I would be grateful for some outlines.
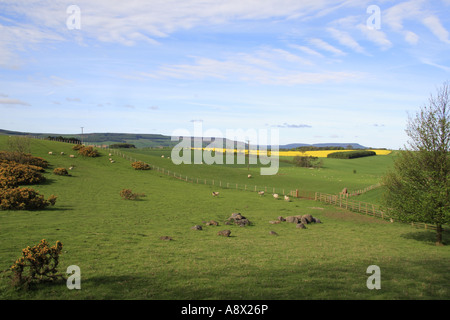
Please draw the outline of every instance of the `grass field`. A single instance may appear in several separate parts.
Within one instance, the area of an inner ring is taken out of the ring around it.
[[[5,270],[19,257],[22,249],[46,238],[52,245],[59,239],[64,245],[60,263],[62,272],[71,264],[81,268],[81,290],[68,290],[65,284],[43,285],[25,292],[12,289],[7,278],[0,278],[0,299],[128,299],[219,300],[258,299],[270,300],[293,299],[450,299],[449,246],[435,247],[434,232],[362,215],[312,201],[295,199],[289,202],[251,192],[229,189],[214,189],[209,185],[187,183],[154,171],[135,171],[124,158],[114,157],[116,163],[110,163],[106,151],[100,151],[102,156],[97,158],[67,157],[73,152],[68,144],[33,139],[31,152],[48,160],[52,166],[46,172],[47,182],[33,187],[46,196],[58,195],[56,206],[42,211],[0,211],[0,270]],[[324,168],[311,170],[297,167],[282,162],[277,176],[260,176],[258,166],[251,166],[252,184],[335,193],[346,187],[352,190],[377,183],[384,172],[392,163],[392,154],[351,160],[324,159]],[[249,182],[247,165],[174,165],[167,150],[122,150],[141,160],[190,176],[221,179],[236,183]],[[308,225],[304,231],[287,222],[273,225],[268,222],[277,218],[310,213],[324,223]],[[365,284],[369,275],[365,272],[369,265],[378,265],[381,271],[381,290],[369,290]],[[252,222],[252,226],[242,227],[222,224],[234,212],[239,212]],[[118,194],[124,187],[147,195],[138,201],[125,201]],[[73,166],[70,177],[52,175],[53,168]],[[217,237],[217,231],[231,229],[231,237]],[[217,220],[220,226],[205,226],[202,221]],[[6,147],[6,136],[0,136],[0,150]],[[204,226],[202,231],[190,230],[196,223]],[[450,233],[446,230],[443,242],[450,243]],[[171,236],[173,241],[161,241],[160,236]],[[211,197],[211,191],[221,191],[218,197]],[[275,231],[279,236],[270,235],[268,231]],[[47,155],[52,150],[56,155]],[[63,150],[67,155],[58,155]]]

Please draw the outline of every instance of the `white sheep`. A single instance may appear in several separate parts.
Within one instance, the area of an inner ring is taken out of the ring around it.
[[[49,151],[51,152],[48,152],[49,155],[53,155],[53,152]]]
[[[250,174],[248,174],[248,178],[251,178],[253,176]]]
[[[219,194],[219,192],[212,192],[213,197],[214,196],[218,196]]]
[[[110,154],[109,152],[109,156],[112,156],[111,152]]]
[[[285,201],[290,201],[290,200],[289,196],[285,195],[284,198]]]
[[[59,154],[63,155],[66,153],[62,152]]]
[[[258,194],[262,196],[263,194],[264,196],[264,191],[259,191]]]
[[[69,155],[70,158],[75,158],[75,155]]]
[[[72,166],[67,169],[71,170],[75,167]]]
[[[277,194],[273,194],[273,197],[276,199],[278,199],[279,195]]]
[[[110,160],[111,163],[115,163],[115,161],[114,160]]]

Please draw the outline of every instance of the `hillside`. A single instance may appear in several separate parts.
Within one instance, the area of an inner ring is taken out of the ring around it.
[[[309,200],[293,199],[289,202],[274,199],[270,194],[261,196],[253,192],[189,182],[157,170],[139,171],[132,168],[128,159],[100,150],[101,156],[97,158],[83,158],[75,154],[70,144],[43,140],[32,140],[31,152],[49,161],[51,166],[46,172],[47,182],[33,187],[45,195],[55,194],[58,198],[54,207],[36,211],[0,211],[1,229],[0,269],[5,270],[20,256],[21,250],[45,239],[52,245],[58,240],[64,244],[60,262],[61,272],[71,264],[81,268],[81,290],[68,290],[65,284],[42,285],[25,292],[9,288],[8,278],[0,278],[0,299],[71,299],[220,300],[365,299],[449,299],[448,276],[449,247],[434,247],[434,233],[428,230],[419,230],[403,224],[389,222]],[[170,167],[170,159],[160,157],[164,149],[146,153],[142,150],[123,150],[123,154],[185,174],[230,179],[247,179],[247,168],[241,165],[181,166]],[[308,178],[311,187],[336,189],[339,177],[352,176],[346,182],[355,188],[359,182],[348,171],[361,161],[359,169],[377,178],[383,165],[370,166],[369,158],[345,163],[338,159],[330,159],[321,176]],[[286,165],[275,178],[280,185],[307,182],[305,173],[316,171]],[[278,217],[311,214],[323,223],[308,224],[306,229],[297,229],[295,224],[286,222],[271,224]],[[366,285],[368,265],[381,266],[383,290],[369,290]],[[224,225],[228,218],[237,211],[251,221],[251,226]],[[118,193],[125,187],[146,195],[139,200],[123,200]],[[52,175],[53,168],[74,166],[68,177]],[[216,234],[225,228],[231,231],[231,237],[221,237]],[[0,136],[0,150],[5,149],[7,136]],[[211,220],[218,221],[218,226],[204,224]],[[212,197],[211,191],[221,191],[218,197]],[[191,230],[194,225],[202,226],[202,230]],[[172,237],[172,241],[160,240],[164,236]],[[450,240],[447,232],[444,239]]]
[[[170,136],[159,134],[144,134],[122,133],[84,133],[82,136],[81,133],[71,134],[49,133],[36,133],[4,130],[0,129],[0,134],[9,135],[29,135],[37,137],[46,138],[49,136],[56,137],[62,136],[68,138],[73,137],[82,140],[87,143],[98,144],[104,144],[108,145],[116,143],[128,143],[133,144],[138,148],[174,147],[179,141],[172,141]],[[356,143],[326,143],[314,144],[292,143],[293,144],[280,145],[279,149],[289,149],[306,146],[321,147],[340,147],[347,148],[350,144],[353,149],[366,149],[366,147]],[[205,141],[202,146],[205,147],[211,142]],[[224,144],[227,142],[224,139]]]

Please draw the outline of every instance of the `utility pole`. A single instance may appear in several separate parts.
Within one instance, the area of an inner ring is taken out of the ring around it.
[[[83,139],[83,131],[84,127],[81,127],[81,138],[82,146],[84,144]]]

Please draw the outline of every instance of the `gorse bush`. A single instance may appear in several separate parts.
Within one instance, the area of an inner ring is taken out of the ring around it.
[[[17,163],[12,161],[0,160],[0,187],[4,188],[7,187],[15,187],[21,185],[27,185],[40,183],[46,180],[42,173],[40,173],[44,171],[43,168],[37,166]]]
[[[141,197],[145,197],[145,194],[133,193],[132,190],[128,189],[124,189],[120,191],[120,195],[123,199],[128,200],[136,200],[140,198]]]
[[[88,157],[97,157],[100,155],[97,150],[96,150],[91,146],[82,146],[82,147],[78,149],[78,153],[83,156]]]
[[[16,163],[32,165],[37,166],[43,168],[47,168],[49,164],[46,160],[40,157],[35,157],[30,154],[25,153],[21,152],[1,151],[0,152],[0,160],[4,160],[16,162]]]
[[[370,156],[375,156],[376,152],[374,151],[360,150],[356,151],[352,151],[338,152],[331,153],[327,155],[328,158],[345,159],[351,159]]]
[[[77,144],[73,146],[72,149],[73,150],[79,150],[84,147],[84,146],[80,144]]]
[[[62,168],[56,168],[53,170],[53,174],[58,175],[64,176],[68,176],[69,174],[67,170],[68,169]]]
[[[43,195],[40,195],[39,192],[34,190],[30,188],[24,188],[19,187],[15,188],[8,188],[0,189],[0,209],[5,210],[36,210],[43,209],[50,205],[55,205],[57,197],[52,195],[46,200]]]
[[[12,285],[16,287],[28,288],[32,284],[49,281],[54,281],[60,279],[64,279],[63,275],[58,273],[57,269],[59,262],[59,257],[62,251],[63,244],[57,240],[55,245],[50,247],[48,243],[45,239],[42,239],[39,244],[32,247],[29,246],[22,250],[22,254],[20,258],[16,260],[14,264],[9,268],[12,272]]]
[[[141,161],[137,161],[135,162],[134,162],[130,165],[136,170],[149,170],[151,169],[149,165]]]

